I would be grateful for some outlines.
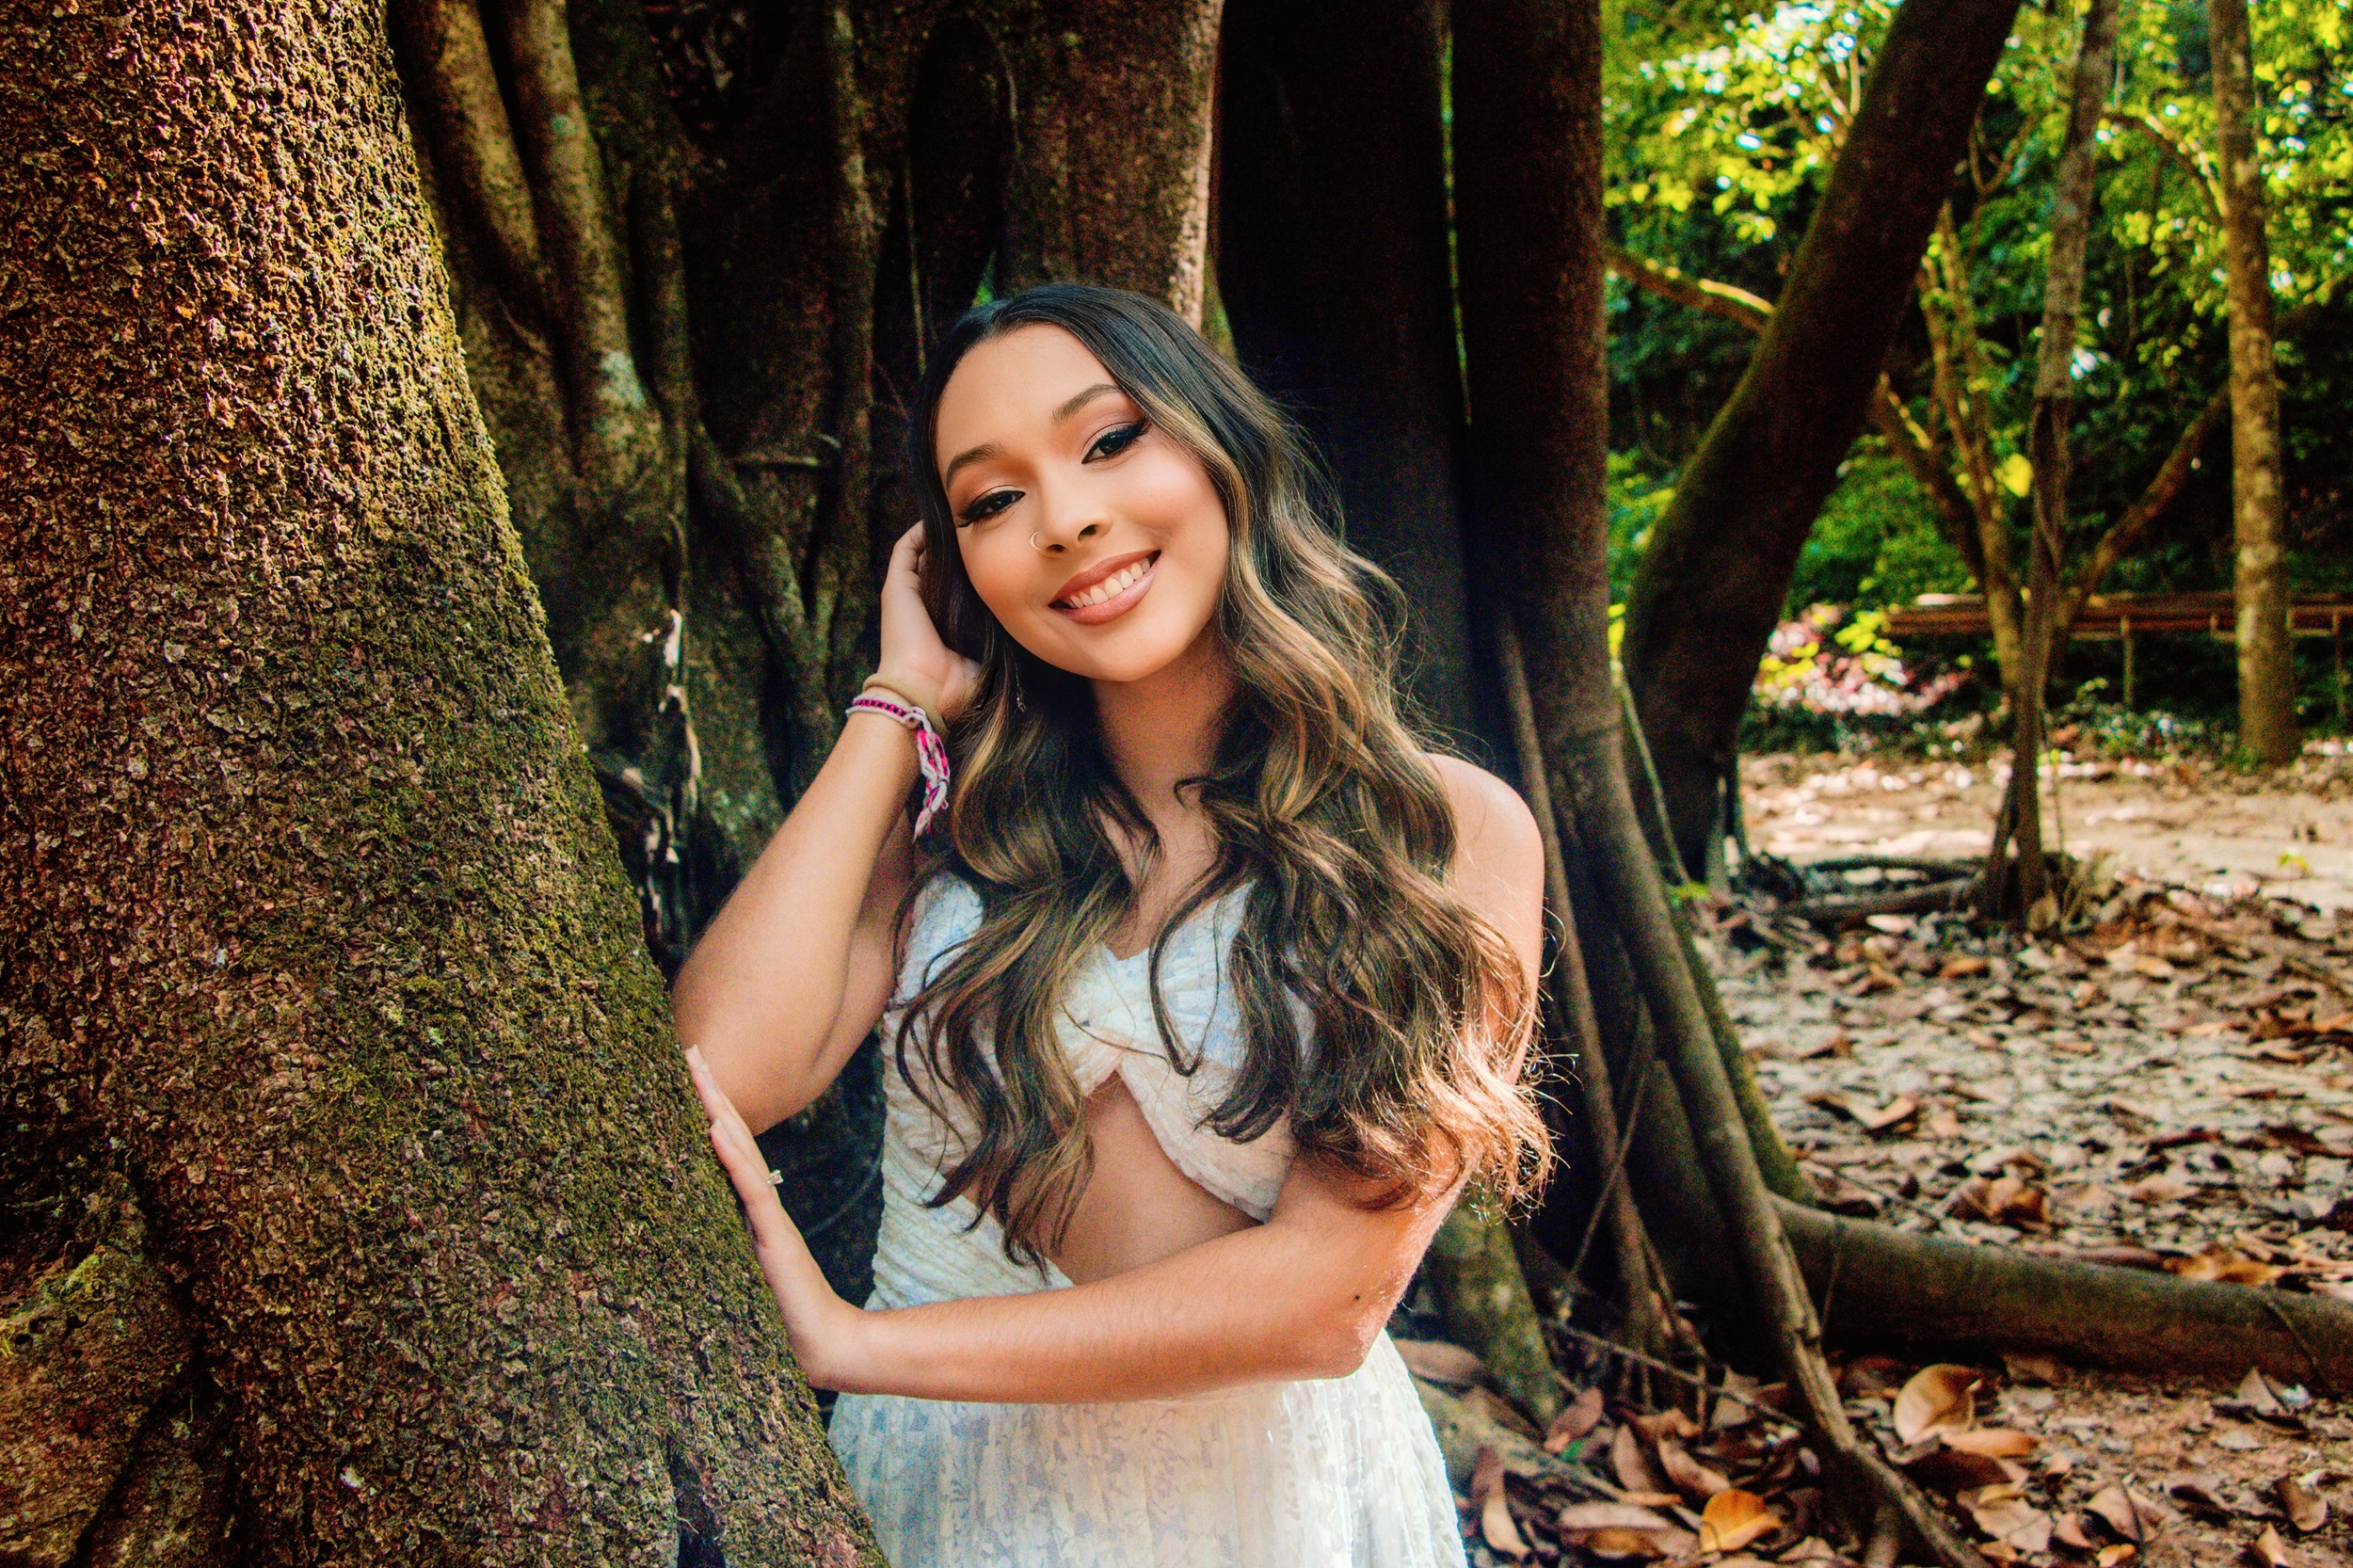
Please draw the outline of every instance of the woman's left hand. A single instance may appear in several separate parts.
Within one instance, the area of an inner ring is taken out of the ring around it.
[[[795,1358],[812,1385],[839,1388],[854,1361],[853,1352],[865,1314],[834,1292],[784,1208],[753,1134],[715,1080],[697,1048],[684,1053],[696,1089],[712,1120],[710,1134],[715,1151],[744,1205],[757,1257],[781,1312]]]

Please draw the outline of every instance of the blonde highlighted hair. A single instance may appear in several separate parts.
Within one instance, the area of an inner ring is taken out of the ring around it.
[[[1295,427],[1164,305],[1123,291],[1057,283],[977,307],[957,323],[930,366],[911,416],[909,460],[927,534],[925,600],[946,640],[982,664],[980,696],[951,737],[956,780],[936,871],[963,876],[981,895],[980,927],[909,1002],[893,1046],[920,1092],[955,1096],[976,1133],[932,1202],[968,1191],[1003,1224],[1009,1254],[1032,1260],[1059,1240],[1092,1164],[1080,1092],[1057,1045],[1052,1022],[1073,977],[1132,908],[1136,890],[1112,837],[1114,826],[1157,854],[1151,824],[1104,758],[1087,682],[1040,661],[1005,634],[966,579],[934,448],[937,399],[955,365],[974,344],[1027,326],[1056,326],[1079,340],[1155,425],[1199,459],[1224,502],[1233,539],[1216,620],[1238,681],[1210,769],[1187,786],[1214,833],[1217,860],[1152,943],[1150,995],[1165,1049],[1182,1072],[1197,1067],[1169,1023],[1158,979],[1168,936],[1202,904],[1247,885],[1227,966],[1247,1043],[1239,1074],[1208,1125],[1239,1141],[1286,1124],[1302,1155],[1320,1156],[1372,1182],[1387,1203],[1438,1195],[1466,1177],[1507,1203],[1533,1190],[1548,1170],[1550,1146],[1523,1070],[1536,1003],[1515,952],[1449,884],[1457,833],[1445,786],[1401,714],[1394,676],[1401,596],[1387,577],[1341,543]],[[1311,1052],[1284,997],[1298,997],[1314,1031]]]

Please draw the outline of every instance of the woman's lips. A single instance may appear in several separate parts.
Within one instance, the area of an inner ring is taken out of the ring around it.
[[[1133,608],[1150,589],[1160,553],[1151,551],[1138,555],[1124,563],[1106,563],[1113,568],[1110,571],[1082,574],[1080,581],[1093,578],[1086,585],[1053,601],[1050,608],[1079,624],[1093,626],[1112,621]]]

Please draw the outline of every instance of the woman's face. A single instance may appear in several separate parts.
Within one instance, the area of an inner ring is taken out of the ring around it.
[[[964,567],[981,600],[1022,648],[1057,667],[1094,680],[1133,681],[1160,672],[1194,647],[1212,621],[1224,582],[1231,532],[1224,504],[1201,462],[1168,434],[1150,424],[1088,349],[1061,328],[1032,324],[984,342],[968,352],[944,386],[936,412],[935,448]]]

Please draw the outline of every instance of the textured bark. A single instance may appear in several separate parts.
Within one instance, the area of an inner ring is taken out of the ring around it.
[[[1679,477],[1673,504],[1656,527],[1629,600],[1624,655],[1666,790],[1669,812],[1687,863],[1701,866],[1757,661],[1781,608],[1799,551],[1869,408],[1882,360],[1900,323],[1924,249],[2016,9],[2016,0],[1907,0],[1881,44],[1858,110],[1764,336],[1738,386]]]
[[[17,203],[3,262],[11,330],[0,339],[0,1113],[7,1231],[0,1309],[45,1348],[0,1373],[0,1529],[21,1561],[714,1561],[873,1560],[743,1238],[690,1092],[464,371],[377,15],[364,8],[196,4],[99,19],[19,2],[0,8],[11,89],[0,105],[0,153]],[[28,1523],[26,1498],[72,1508]]]
[[[980,11],[1003,40],[1024,89],[1018,107],[1019,139],[999,280],[1001,292],[1050,280],[1110,284],[1160,297],[1198,326],[1205,296],[1217,50],[1223,0],[1096,0],[1064,11],[1028,0],[1000,0]]]
[[[1565,1400],[1552,1364],[1541,1322],[1505,1220],[1470,1200],[1458,1205],[1434,1234],[1425,1266],[1436,1287],[1449,1334],[1482,1356],[1499,1389],[1542,1424],[1548,1423]]]
[[[2230,328],[2234,554],[2240,750],[2253,760],[2274,765],[2298,754],[2294,665],[2287,616],[2279,389],[2274,363],[2274,329],[2264,175],[2253,135],[2254,90],[2247,0],[2208,0]]]
[[[1453,17],[1453,90],[1459,278],[1471,430],[1470,555],[1485,615],[1509,615],[1523,642],[1539,741],[1555,764],[1586,739],[1619,727],[1609,653],[1606,491],[1608,412],[1599,83],[1600,15],[1592,6],[1512,3],[1462,8]],[[1550,780],[1556,802],[1571,798],[1563,779]]]
[[[1352,544],[1395,576],[1407,596],[1413,692],[1428,717],[1461,737],[1475,734],[1471,633],[1462,562],[1462,395],[1449,270],[1438,22],[1432,0],[1236,0],[1225,14],[1217,182],[1219,284],[1241,365],[1298,414],[1335,479]]]

